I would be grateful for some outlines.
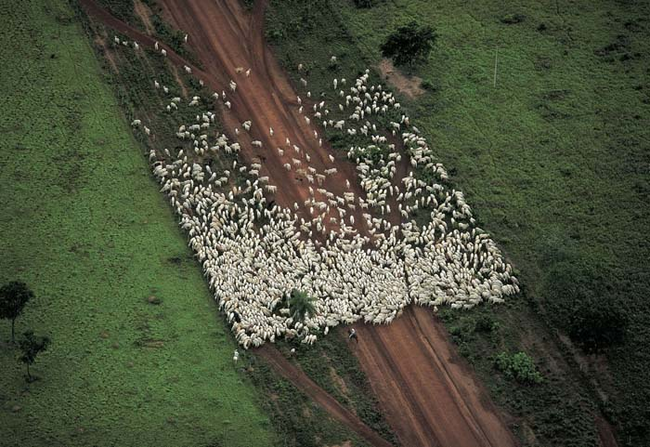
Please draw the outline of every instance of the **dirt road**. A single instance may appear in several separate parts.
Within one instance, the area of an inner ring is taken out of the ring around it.
[[[189,33],[189,43],[203,65],[203,70],[193,67],[193,72],[215,91],[226,90],[231,78],[238,84],[237,92],[229,95],[233,110],[222,113],[222,121],[229,134],[245,120],[254,122],[250,134],[241,133],[242,155],[249,162],[258,158],[264,161],[262,175],[269,175],[271,184],[280,186],[275,200],[284,207],[297,203],[303,216],[310,216],[302,203],[309,197],[307,180],[297,172],[289,172],[282,166],[292,158],[288,150],[282,157],[274,148],[286,146],[286,138],[311,156],[311,165],[320,171],[335,166],[339,172],[327,179],[323,187],[339,196],[345,192],[345,178],[358,185],[352,165],[343,160],[329,161],[327,143],[319,144],[314,132],[318,130],[299,113],[295,92],[264,42],[263,22],[265,1],[259,2],[253,14],[244,13],[238,0],[203,1],[199,0],[160,0],[172,25]],[[428,309],[410,308],[390,326],[378,327],[356,324],[360,340],[353,348],[375,391],[388,420],[404,446],[509,447],[517,444],[475,378],[458,358],[443,329]],[[386,445],[385,441],[349,417],[354,416],[313,383],[274,348],[268,347],[259,352],[273,367],[309,395],[337,418],[375,445]],[[91,0],[80,0],[90,14],[144,44],[152,47],[153,39],[111,17]],[[179,65],[187,63],[168,49],[170,62]],[[251,68],[250,77],[236,71],[236,67]],[[255,139],[262,141],[264,148],[255,148],[249,143]],[[356,222],[363,223],[365,219],[355,215]],[[357,185],[354,193],[362,194]]]
[[[386,418],[397,433],[404,446],[490,446],[499,447],[516,445],[514,438],[506,428],[484,390],[456,352],[443,327],[432,315],[429,309],[412,306],[390,325],[381,327],[355,324],[359,337],[359,344],[353,347],[386,414]]]
[[[352,185],[359,185],[354,180],[356,175],[353,166],[341,160],[331,162],[328,156],[334,153],[325,141],[321,141],[319,129],[307,122],[306,115],[300,113],[297,95],[263,40],[264,8],[256,8],[253,15],[245,14],[237,1],[227,0],[216,2],[162,0],[167,18],[174,26],[189,33],[189,43],[204,66],[204,71],[217,80],[221,86],[228,85],[231,79],[237,83],[237,93],[231,94],[225,90],[232,103],[231,112],[224,114],[222,120],[227,133],[233,134],[235,127],[241,127],[242,122],[249,120],[254,123],[250,133],[242,132],[238,139],[242,145],[242,156],[248,161],[259,159],[263,161],[261,175],[269,176],[269,183],[280,186],[274,198],[277,203],[293,208],[297,205],[301,217],[310,219],[316,216],[317,210],[312,215],[304,202],[311,197],[308,190],[309,182],[303,169],[293,166],[289,172],[283,167],[294,159],[302,160],[303,168],[307,165],[305,157],[309,156],[309,165],[320,173],[335,166],[337,173],[328,176],[321,184],[312,184],[313,188],[321,187],[338,196],[346,192],[345,179],[350,179]],[[360,231],[367,230],[359,208],[354,214],[356,222],[361,224]],[[256,148],[249,144],[253,140],[260,140],[263,148]],[[245,70],[251,69],[250,75],[237,71],[238,66]],[[361,189],[352,187],[356,195],[363,195]],[[335,230],[336,224],[326,221],[328,227]],[[281,157],[276,148],[281,148],[285,151]],[[299,153],[295,152],[294,146],[301,148]],[[330,216],[336,216],[333,208]],[[269,130],[274,129],[272,137]]]
[[[430,311],[421,308],[406,311],[402,317],[389,326],[380,328],[358,325],[361,340],[357,354],[387,414],[388,420],[405,446],[494,446],[505,447],[515,445],[514,439],[497,415],[486,396],[467,369],[448,361],[456,358],[442,328],[435,323]],[[263,40],[263,7],[258,6],[252,15],[245,15],[237,0],[214,2],[163,0],[170,18],[179,29],[190,30],[192,45],[208,72],[234,79],[239,79],[234,67],[252,67],[252,75],[242,83],[242,102],[246,115],[241,118],[252,119],[258,131],[253,136],[262,140],[267,148],[282,145],[286,137],[300,146],[308,148],[322,166],[329,166],[325,147],[319,147],[312,135],[314,130],[296,111],[296,94]],[[307,199],[306,185],[298,181],[287,182],[283,162],[272,150],[265,162],[271,178],[278,178],[290,200]],[[335,164],[342,175],[325,187],[339,196],[343,178],[354,178],[347,162]],[[265,131],[271,125],[276,131],[276,139],[271,139]]]

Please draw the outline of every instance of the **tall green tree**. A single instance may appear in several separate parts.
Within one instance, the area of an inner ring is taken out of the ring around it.
[[[310,297],[304,292],[293,289],[288,300],[291,317],[295,320],[303,323],[307,315],[311,316],[315,315],[314,299]]]
[[[23,333],[23,337],[19,341],[19,346],[21,353],[19,360],[26,365],[28,382],[33,380],[30,371],[30,367],[34,362],[38,354],[46,350],[50,343],[50,339],[45,336],[35,336],[33,330],[29,330]]]
[[[381,51],[384,57],[391,58],[395,64],[399,66],[412,65],[425,62],[435,42],[437,35],[433,27],[425,25],[421,26],[415,21],[411,22],[398,28],[389,35],[381,47]]]
[[[622,287],[613,274],[605,267],[592,260],[588,262],[578,257],[570,257],[557,263],[547,270],[544,286],[544,293],[552,298],[547,306],[550,315],[555,324],[565,330],[573,342],[581,347],[587,354],[597,354],[625,342],[630,315],[622,306],[621,291]]]
[[[30,299],[34,297],[34,294],[25,283],[17,281],[13,281],[6,284],[0,288],[0,318],[11,320],[12,324],[11,329],[11,336],[12,342],[15,342],[15,321],[22,312],[25,306]]]
[[[625,340],[628,324],[628,317],[626,313],[620,306],[620,302],[594,295],[586,298],[576,306],[571,316],[569,326],[569,335],[572,340],[581,346],[584,351],[589,354],[598,354],[613,346],[622,344]]]

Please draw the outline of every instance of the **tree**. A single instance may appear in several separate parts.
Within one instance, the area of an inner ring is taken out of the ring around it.
[[[429,54],[437,37],[435,29],[429,26],[420,26],[415,20],[408,24],[400,27],[389,35],[387,39],[381,46],[381,51],[384,57],[392,58],[393,62],[399,66],[410,65],[414,65],[425,61]]]
[[[312,317],[315,313],[314,299],[309,297],[306,293],[293,289],[289,298],[289,307],[291,316],[294,321],[304,322],[307,314]]]
[[[594,354],[599,353],[612,346],[620,344],[624,341],[627,329],[628,321],[626,313],[620,309],[620,303],[612,300],[607,300],[596,295],[592,295],[581,302],[572,314],[569,324],[569,336],[575,342],[588,354]]]
[[[547,308],[555,324],[563,329],[569,336],[585,353],[592,354],[600,353],[610,347],[624,342],[628,324],[628,315],[622,307],[621,286],[612,273],[604,266],[595,261],[587,262],[579,258],[569,258],[556,263],[547,273],[544,288],[545,293],[549,298]]]
[[[19,342],[19,347],[22,353],[19,360],[26,365],[28,381],[32,381],[32,377],[30,373],[30,367],[34,362],[38,354],[46,350],[50,343],[50,339],[45,336],[35,336],[33,330],[29,330],[25,332]]]
[[[17,281],[12,281],[0,288],[0,318],[6,319],[10,319],[12,323],[11,336],[12,342],[15,342],[15,321],[22,312],[25,306],[30,299],[34,297],[34,294],[25,283]]]

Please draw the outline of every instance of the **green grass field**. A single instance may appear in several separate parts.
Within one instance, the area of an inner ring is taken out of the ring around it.
[[[41,379],[26,385],[23,366],[16,362],[17,351],[9,345],[10,323],[0,321],[0,445],[13,446],[183,446],[273,446],[278,439],[249,379],[234,368],[231,358],[235,346],[170,210],[152,177],[139,144],[134,140],[109,87],[101,79],[99,63],[66,0],[18,2],[0,1],[0,14],[4,18],[0,59],[2,63],[2,137],[0,141],[1,241],[0,282],[18,279],[26,281],[37,294],[17,323],[17,332],[30,328],[53,339],[52,347],[37,359],[32,372]],[[147,298],[153,294],[162,301],[159,305],[148,304]]]
[[[426,85],[425,93],[413,101],[403,97],[403,102],[470,203],[482,226],[490,232],[517,268],[525,293],[505,306],[480,308],[467,313],[444,312],[443,317],[460,350],[476,368],[498,402],[518,419],[511,426],[526,445],[596,445],[594,417],[600,408],[619,428],[619,439],[625,446],[650,444],[650,411],[645,403],[650,397],[650,340],[647,325],[650,320],[650,273],[646,261],[650,256],[646,228],[650,228],[648,171],[650,167],[649,96],[647,57],[650,45],[647,2],[601,2],[508,4],[494,1],[471,3],[457,1],[377,0],[371,9],[358,9],[348,0],[325,0],[310,2],[272,0],[266,31],[281,61],[294,78],[307,77],[311,92],[331,91],[331,78],[352,77],[382,59],[378,48],[393,29],[412,20],[435,26],[440,37],[427,63],[413,71]],[[546,326],[564,328],[576,304],[552,288],[557,272],[566,269],[593,279],[593,291],[628,314],[630,321],[626,344],[608,351],[608,368],[587,369],[585,374],[578,374],[573,357]],[[500,352],[522,349],[531,352],[545,375],[545,383],[534,387],[513,385],[494,372],[492,358]],[[489,336],[474,330],[478,317],[485,312],[499,325]],[[590,381],[595,378],[607,397],[603,399]],[[493,74],[498,47],[498,72],[495,88]],[[304,63],[308,72],[296,73],[298,63]],[[339,59],[336,67],[327,64],[333,54]],[[509,16],[519,15],[519,23],[508,24]]]

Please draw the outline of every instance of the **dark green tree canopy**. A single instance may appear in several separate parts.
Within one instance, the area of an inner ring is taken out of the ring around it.
[[[384,57],[391,58],[395,64],[399,66],[412,65],[425,62],[435,42],[437,36],[434,28],[430,26],[420,26],[415,20],[406,25],[400,27],[389,35],[387,39],[381,46],[381,51]]]
[[[304,292],[293,289],[291,293],[288,301],[291,317],[296,321],[303,322],[308,315],[312,317],[315,313],[314,299],[310,297]]]
[[[572,340],[581,346],[586,353],[599,353],[612,346],[620,344],[624,341],[627,330],[628,320],[626,313],[619,308],[620,304],[606,299],[601,296],[595,295],[585,298],[576,307],[571,317],[569,325],[569,335]]]
[[[38,354],[46,350],[50,343],[50,339],[45,336],[36,336],[32,330],[25,331],[22,337],[19,341],[19,346],[21,353],[19,360],[26,365],[28,378],[32,379],[29,368],[34,362]]]
[[[559,304],[548,305],[551,316],[558,326],[563,328],[572,340],[587,353],[600,353],[608,348],[624,342],[628,324],[628,314],[621,306],[621,300],[618,292],[620,288],[613,274],[605,267],[589,268],[586,263],[578,259],[569,259],[555,264],[547,273],[545,288],[546,293],[555,298],[550,302]]]
[[[17,281],[13,281],[6,284],[0,288],[0,318],[12,320],[12,341],[15,341],[14,328],[15,320],[22,312],[27,303],[34,295],[25,283]]]

